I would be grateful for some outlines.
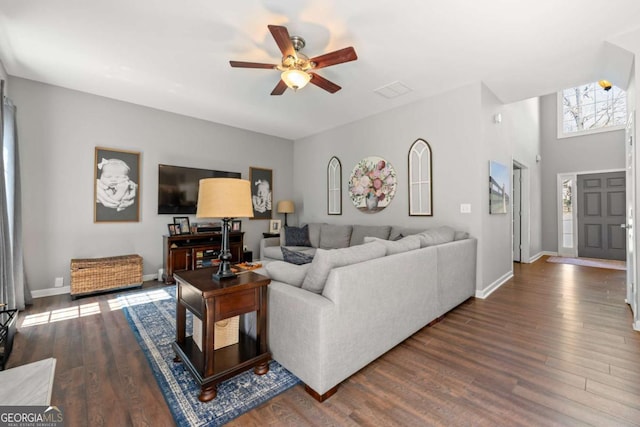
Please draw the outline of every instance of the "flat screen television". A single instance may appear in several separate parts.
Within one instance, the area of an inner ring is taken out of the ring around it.
[[[158,207],[158,214],[195,214],[197,205],[199,184],[199,180],[205,178],[223,177],[236,178],[241,178],[241,173],[176,166],[159,164]]]

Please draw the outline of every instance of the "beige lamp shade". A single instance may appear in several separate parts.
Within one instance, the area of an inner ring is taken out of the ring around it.
[[[199,191],[196,218],[227,218],[254,217],[251,196],[251,190],[250,181],[232,178],[206,178],[199,181]]]
[[[292,200],[283,200],[278,202],[277,207],[277,212],[280,213],[294,213],[295,211],[295,206]]]

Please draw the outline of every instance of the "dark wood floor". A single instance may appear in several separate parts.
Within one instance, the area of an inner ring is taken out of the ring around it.
[[[407,425],[549,426],[556,425],[640,425],[640,332],[633,331],[630,309],[625,303],[625,271],[547,263],[544,258],[533,264],[515,264],[515,277],[485,300],[471,299],[448,314],[442,322],[422,330],[344,382],[336,394],[320,405],[297,386],[235,420],[230,425],[337,425]],[[121,311],[109,304],[115,295],[104,295],[71,301],[67,295],[40,299],[20,317],[35,324],[36,314],[44,313],[41,324],[20,326],[8,367],[51,357],[58,358],[52,403],[63,407],[68,426],[102,425],[111,426],[173,425],[173,421],[144,357]],[[46,312],[64,320],[46,321]]]

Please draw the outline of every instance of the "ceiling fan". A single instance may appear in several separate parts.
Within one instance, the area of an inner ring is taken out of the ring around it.
[[[231,67],[273,69],[281,71],[281,79],[272,91],[270,95],[282,95],[288,87],[296,91],[302,88],[309,82],[331,93],[339,91],[341,87],[317,74],[313,70],[355,60],[357,56],[353,47],[349,47],[315,57],[310,59],[300,51],[305,45],[305,40],[298,36],[290,36],[286,26],[267,25],[283,56],[280,64],[271,64],[236,61],[230,61]]]

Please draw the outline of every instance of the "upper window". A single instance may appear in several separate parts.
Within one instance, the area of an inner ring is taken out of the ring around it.
[[[626,122],[627,110],[626,92],[614,85],[608,90],[603,89],[597,82],[595,82],[571,88],[566,89],[558,93],[558,110],[559,114],[558,127],[558,137],[561,138],[624,128]]]

